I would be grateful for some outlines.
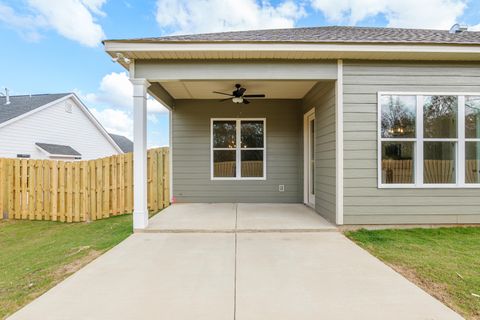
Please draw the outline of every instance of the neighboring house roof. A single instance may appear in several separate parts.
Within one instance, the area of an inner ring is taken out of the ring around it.
[[[6,97],[0,95],[0,123],[2,123],[22,115],[45,105],[59,99],[69,95],[72,93],[60,93],[58,94],[44,94],[28,95],[10,96],[10,104],[5,105],[6,101]]]
[[[451,33],[446,30],[412,29],[396,28],[360,27],[337,26],[321,27],[259,30],[202,34],[201,34],[129,39],[106,40],[110,42],[132,42],[155,43],[165,43],[172,42],[176,43],[187,42],[294,42],[317,43],[383,43],[406,44],[420,43],[421,44],[449,44],[480,45],[480,32],[476,32],[466,31],[458,33]]]
[[[133,152],[133,142],[125,136],[114,134],[109,133],[110,136],[115,142],[122,150],[125,153]]]
[[[39,111],[63,100],[70,98],[74,100],[80,108],[94,124],[118,152],[125,152],[121,146],[117,144],[117,143],[88,109],[74,93],[60,93],[56,94],[46,94],[24,95],[9,96],[10,104],[6,105],[6,96],[0,96],[0,127],[22,118],[22,116],[26,116]]]
[[[38,142],[34,144],[49,154],[53,156],[81,156],[81,154],[70,146],[64,145],[53,144],[45,143],[40,143]]]

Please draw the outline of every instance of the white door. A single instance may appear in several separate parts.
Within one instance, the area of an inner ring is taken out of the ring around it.
[[[314,206],[315,204],[315,192],[314,188],[315,184],[315,143],[315,108],[305,114],[304,119],[304,186],[304,201],[307,205]]]

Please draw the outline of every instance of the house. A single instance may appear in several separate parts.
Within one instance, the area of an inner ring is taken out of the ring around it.
[[[0,96],[0,158],[30,158],[34,159],[83,160],[94,159],[133,151],[133,142],[122,136],[107,133],[106,131],[74,93],[9,96],[7,91],[6,96]]]
[[[325,27],[233,32],[105,41],[105,51],[129,71],[134,88],[135,228],[147,227],[145,160],[146,100],[147,92],[169,108],[171,117],[172,194],[177,202],[281,202],[304,203],[332,222],[339,224],[431,224],[480,223],[480,32],[470,32],[456,25],[450,31],[410,29],[352,27]]]

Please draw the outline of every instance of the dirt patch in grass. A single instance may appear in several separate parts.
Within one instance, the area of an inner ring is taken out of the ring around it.
[[[452,299],[452,298],[447,292],[446,286],[441,284],[430,281],[419,276],[416,271],[410,268],[403,266],[398,265],[394,265],[390,263],[385,263],[397,272],[406,278],[410,281],[418,286],[435,298],[443,303],[452,309],[455,309],[455,304]]]
[[[132,233],[132,215],[126,215],[88,223],[66,223],[43,221],[0,221],[0,319],[5,318],[93,260],[120,242]]]
[[[53,273],[55,278],[58,282],[62,280],[70,275],[74,273],[92,261],[102,254],[103,252],[95,250],[89,250],[87,254],[59,268]]]

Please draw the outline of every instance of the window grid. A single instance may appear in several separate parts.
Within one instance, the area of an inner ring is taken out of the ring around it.
[[[266,180],[266,144],[266,118],[211,118],[211,160],[210,158],[211,165],[211,180]],[[236,121],[236,146],[233,148],[218,148],[214,147],[214,141],[213,143],[214,135],[213,129],[215,121]],[[216,150],[222,151],[220,150],[235,151],[236,153],[236,173],[235,177],[214,177],[214,151],[218,151]],[[263,124],[263,148],[250,148],[241,146],[241,123],[248,121],[261,121]],[[241,174],[242,165],[241,156],[241,152],[247,150],[258,150],[263,151],[263,177],[242,177]]]
[[[379,92],[377,102],[377,126],[377,161],[378,188],[383,188],[480,188],[480,183],[465,183],[465,147],[467,142],[480,142],[480,138],[465,138],[465,105],[466,97],[473,96],[479,96],[479,93],[449,93],[395,92]],[[381,107],[382,97],[387,95],[404,96],[416,96],[416,138],[383,138],[382,135],[381,119],[382,111]],[[424,138],[424,96],[458,96],[457,125],[457,138]],[[414,183],[410,184],[388,184],[382,182],[382,142],[409,142],[414,142],[413,166],[414,174]],[[424,183],[424,142],[455,142],[455,183],[435,184]]]

